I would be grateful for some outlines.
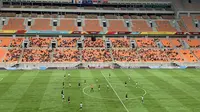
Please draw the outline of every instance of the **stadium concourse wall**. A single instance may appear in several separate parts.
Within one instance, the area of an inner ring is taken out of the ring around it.
[[[123,68],[128,69],[136,69],[140,68],[147,69],[179,69],[196,68],[200,68],[200,64],[199,62],[195,63],[190,63],[186,62],[182,63],[176,62],[178,63],[167,62],[163,63],[147,62],[136,62],[132,63],[124,62],[92,62],[84,63],[78,62],[74,62],[72,63],[0,63],[0,70],[38,70],[57,69],[119,69]]]
[[[167,35],[165,36],[170,35],[200,35],[200,32],[125,32],[121,31],[105,32],[89,31],[47,31],[31,30],[0,30],[0,34],[3,35],[71,35],[75,34],[86,35]]]

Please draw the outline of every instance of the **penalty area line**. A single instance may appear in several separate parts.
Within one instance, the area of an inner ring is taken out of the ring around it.
[[[111,84],[107,79],[101,71],[102,76],[103,75],[107,82],[110,86],[116,95],[123,106],[127,112],[129,112],[129,111],[119,96],[115,90],[112,86]]]

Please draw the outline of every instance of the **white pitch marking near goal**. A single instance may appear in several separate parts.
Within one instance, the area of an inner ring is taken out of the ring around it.
[[[107,79],[102,72],[101,73],[104,77],[110,86],[113,90],[116,95],[120,101],[121,103],[124,107],[127,112],[129,112],[129,111],[119,96],[115,90]]]

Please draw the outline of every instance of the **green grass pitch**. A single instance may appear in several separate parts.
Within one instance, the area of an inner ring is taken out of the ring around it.
[[[0,71],[0,112],[200,112],[200,70],[196,69],[176,70],[166,70],[156,69],[152,70],[148,69],[118,69],[84,70],[53,70],[39,71],[35,70],[29,71]],[[65,83],[64,91],[66,101],[62,102],[61,96],[62,84],[63,80]],[[83,110],[78,109],[81,101],[83,104]],[[69,95],[71,99],[71,103],[68,105],[67,98]],[[90,92],[91,83],[94,87],[94,92]],[[64,80],[64,75],[69,73],[72,75],[68,78],[68,75]],[[144,94],[144,104],[141,103],[141,98]],[[98,90],[98,85],[101,85],[101,91]],[[125,99],[126,92],[128,95],[128,100]],[[78,82],[81,82],[81,87],[78,87]],[[73,85],[69,88],[69,82]],[[127,87],[125,87],[125,80],[127,83]],[[136,82],[138,82],[138,86],[136,89]],[[107,90],[107,85],[109,85],[109,89]],[[86,80],[86,84],[84,84],[84,80]],[[109,79],[109,72],[111,76]],[[130,75],[130,81],[128,80]]]

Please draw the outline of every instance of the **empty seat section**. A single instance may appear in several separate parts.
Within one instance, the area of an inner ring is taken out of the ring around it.
[[[139,49],[138,52],[137,52],[143,62],[167,62],[168,60],[168,58],[166,52],[164,50],[156,49]]]
[[[189,16],[182,16],[181,18],[182,20],[186,26],[188,31],[191,32],[198,32],[197,28],[194,26],[193,20],[191,16],[187,17]]]
[[[184,62],[184,58],[182,58],[177,50],[171,49],[165,49],[165,51],[167,54],[167,55],[172,62]]]
[[[133,20],[132,23],[133,27],[132,25],[132,31],[137,32],[149,32],[153,31],[151,27],[148,25],[146,20]]]
[[[159,39],[161,43],[162,43],[165,48],[173,48],[173,46],[169,40],[170,39],[162,38],[164,39]]]
[[[18,62],[21,54],[22,52],[22,50],[18,48],[13,48],[15,49],[9,49],[7,53],[6,54],[5,59],[4,57],[4,62]]]
[[[130,40],[125,38],[112,38],[108,39],[112,42],[112,47],[115,48],[129,48],[130,46]]]
[[[172,27],[169,21],[165,20],[159,20],[155,21],[157,25],[157,31],[163,31],[172,32],[176,32],[177,31],[176,28]]]
[[[170,39],[172,43],[174,46],[174,47],[181,48],[182,46],[182,45],[179,38],[172,38],[174,39]]]
[[[105,47],[105,46],[104,42],[102,38],[96,38],[96,41],[92,41],[91,38],[86,38],[84,41],[84,47],[101,47],[101,48]]]
[[[24,49],[24,53],[22,57],[22,60],[20,61],[25,62],[50,62],[51,61],[50,54],[52,51],[53,50],[47,49]]]
[[[138,47],[141,48],[141,47],[144,48],[150,48],[157,47],[156,42],[155,44],[155,39],[153,38],[137,38],[135,39]]]
[[[82,58],[82,62],[111,62],[112,60],[110,52],[108,49],[86,49],[82,50],[82,56],[83,54]]]
[[[54,51],[53,58],[53,62],[79,62],[80,60],[80,51],[76,49],[55,49]]]
[[[49,47],[51,42],[52,38],[44,38],[46,37],[41,38],[31,37],[29,39],[30,43],[30,47]]]
[[[57,38],[57,43],[58,45],[56,46],[61,47],[76,47],[77,46],[77,42],[78,38],[70,38],[66,37],[68,38]]]
[[[60,24],[61,25],[57,26],[56,30],[70,31],[78,31],[78,27],[76,25],[76,20],[74,19],[60,19]]]
[[[184,39],[187,44],[192,48],[199,48],[200,46],[200,40],[198,39]]]
[[[3,30],[24,30],[25,28],[24,23],[24,19],[22,18],[10,18],[8,21],[7,25],[4,25],[2,29]]]
[[[139,55],[138,57],[137,53],[135,49],[113,49],[112,52],[113,57],[116,62],[136,62],[141,61],[139,59]]]
[[[187,32],[187,30],[184,25],[181,21],[177,21],[177,22],[179,26],[181,31],[183,32]]]
[[[34,19],[33,25],[29,28],[32,30],[48,30],[52,31],[52,26],[50,26],[51,22],[51,19]]]
[[[125,25],[123,20],[109,20],[108,19],[109,23],[108,31],[117,31],[128,32],[128,29]]]
[[[6,49],[2,48],[0,48],[0,62],[2,62],[4,58],[7,51]]]
[[[22,43],[24,40],[24,38],[13,38],[12,43],[11,41],[10,47],[21,47]]]
[[[12,38],[8,37],[4,37],[6,38],[0,38],[0,47],[8,47],[10,45]]]
[[[103,29],[100,25],[99,20],[85,20],[85,26],[83,26],[83,30],[86,31],[102,31]]]
[[[180,51],[182,54],[184,58],[187,62],[197,62],[197,60],[195,56],[194,56],[190,50],[180,50]]]
[[[200,50],[198,49],[192,51],[194,54],[198,59],[199,61],[200,59]]]

